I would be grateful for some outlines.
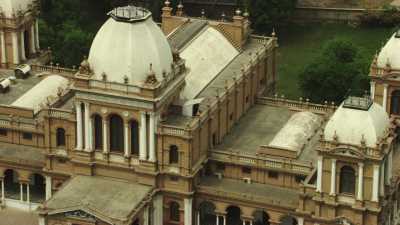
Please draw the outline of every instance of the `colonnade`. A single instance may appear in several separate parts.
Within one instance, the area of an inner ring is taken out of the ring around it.
[[[140,112],[139,133],[139,159],[145,161],[156,162],[156,133],[158,118],[156,113],[150,112]],[[91,117],[90,103],[77,101],[75,105],[76,110],[77,132],[77,138],[76,149],[79,151],[83,151],[90,152],[94,151],[94,143],[93,120]],[[110,154],[110,136],[115,135],[110,132],[110,122],[108,117],[102,117],[102,132],[103,148],[102,150],[104,154]],[[130,122],[135,118],[125,118],[123,121],[124,153],[124,157],[131,157],[132,154],[130,146],[133,140],[130,140]],[[83,104],[83,110],[81,109]]]
[[[387,159],[380,164],[373,165],[373,173],[372,190],[371,201],[378,202],[379,198],[379,195],[384,195],[384,187],[385,183],[388,184],[391,177],[392,159],[392,151],[389,151]],[[358,166],[358,177],[356,199],[361,201],[364,200],[363,192],[364,188],[364,163],[359,161]],[[337,161],[336,159],[331,159],[331,166],[330,189],[330,195],[336,195],[337,193],[336,187],[337,177],[337,171],[336,167]],[[316,192],[322,192],[322,185],[323,163],[323,157],[318,155],[317,166],[317,179]],[[386,173],[385,170],[385,164],[386,166]]]
[[[0,49],[1,51],[0,56],[1,60],[0,63],[5,64],[8,62],[15,64],[19,64],[26,59],[25,44],[25,31],[29,33],[29,50],[31,54],[35,54],[40,48],[39,41],[39,37],[38,20],[36,20],[25,29],[13,31],[11,33],[13,59],[7,59],[7,55],[5,37],[5,31],[0,31]]]

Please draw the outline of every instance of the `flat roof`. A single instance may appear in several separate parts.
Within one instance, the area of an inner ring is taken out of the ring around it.
[[[8,92],[4,93],[0,93],[0,104],[5,105],[9,105],[19,98],[20,97],[37,84],[42,80],[42,79],[32,74],[26,79],[18,79],[16,80],[16,84],[12,84],[10,85],[10,89]],[[14,75],[14,71],[12,70],[8,70],[0,69],[0,79],[7,78]]]
[[[242,151],[255,154],[260,145],[268,145],[270,142],[286,123],[295,112],[288,110],[290,109],[285,108],[270,106],[256,104],[248,110],[223,140],[221,144],[215,147],[217,150],[228,151]]]
[[[206,176],[201,178],[199,186],[202,187],[215,189],[215,194],[219,196],[219,192],[225,192],[239,194],[246,196],[247,195],[251,195],[255,199],[260,195],[260,201],[268,199],[267,203],[277,204],[290,207],[298,207],[299,194],[297,190],[287,188],[279,187],[273,185],[256,183],[252,183],[248,184],[241,180],[230,179],[226,178],[219,179],[215,176]]]
[[[50,215],[54,214],[78,210],[82,210],[101,219],[105,217],[113,222],[118,221],[124,221],[130,217],[135,211],[139,205],[146,197],[152,191],[153,187],[111,178],[96,176],[83,176],[79,175],[70,179],[62,189],[57,192],[49,201],[45,203]]]

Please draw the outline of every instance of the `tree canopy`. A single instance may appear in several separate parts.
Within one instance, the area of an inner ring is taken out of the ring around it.
[[[346,96],[351,95],[363,95],[369,84],[368,71],[369,63],[368,59],[363,56],[362,50],[349,41],[344,39],[334,39],[325,44],[321,55],[313,62],[306,66],[300,77],[300,87],[305,97],[309,98],[312,101],[321,103],[325,101],[332,101],[339,103],[343,101]]]

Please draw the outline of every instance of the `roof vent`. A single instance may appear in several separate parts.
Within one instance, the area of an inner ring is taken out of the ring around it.
[[[356,109],[361,110],[368,111],[371,106],[373,103],[373,102],[369,96],[361,97],[349,96],[344,102],[343,107],[346,108]]]

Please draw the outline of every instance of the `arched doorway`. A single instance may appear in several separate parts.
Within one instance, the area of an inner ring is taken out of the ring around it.
[[[113,152],[123,152],[124,150],[124,133],[123,120],[120,116],[116,115],[111,115],[109,120],[110,126],[109,124],[110,133],[109,131],[110,143],[110,151]]]
[[[139,155],[139,125],[137,121],[136,120],[132,120],[130,123],[130,127],[131,131],[130,133],[131,137],[131,151],[133,155]]]
[[[205,201],[201,203],[199,207],[200,219],[200,224],[203,225],[215,225],[216,223],[215,206],[213,203],[206,201]]]
[[[253,225],[270,225],[269,221],[270,217],[269,216],[266,212],[261,210],[258,210],[253,213],[254,220],[253,221]]]
[[[391,97],[391,103],[390,112],[391,114],[400,115],[400,90],[396,90],[392,92]]]
[[[26,29],[24,32],[24,46],[25,54],[25,58],[28,58],[31,52],[30,51],[30,36],[28,31]]]
[[[5,196],[6,198],[15,199],[20,199],[20,191],[19,176],[17,172],[11,169],[9,169],[4,172],[4,180],[5,192]]]
[[[95,150],[101,150],[103,147],[103,136],[102,117],[96,114],[93,118],[94,124],[94,142]]]
[[[241,215],[241,211],[239,207],[235,206],[229,206],[226,210],[226,219],[227,225],[242,225]]]
[[[30,177],[29,183],[30,193],[30,201],[32,202],[39,203],[44,202],[45,198],[46,191],[45,184],[45,180],[43,176],[39,174],[32,174]]]
[[[288,215],[281,217],[280,222],[281,225],[298,225],[298,222],[296,218],[292,216]]]

